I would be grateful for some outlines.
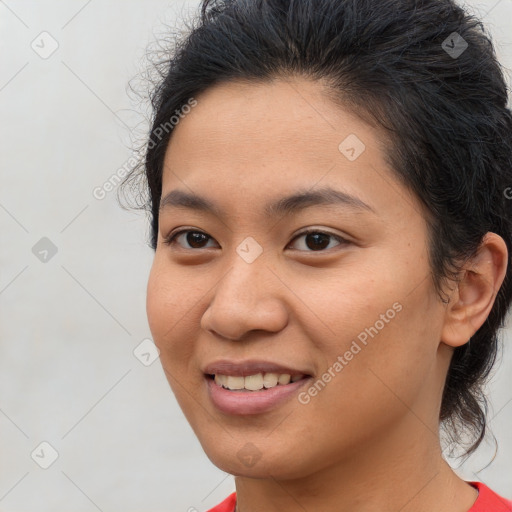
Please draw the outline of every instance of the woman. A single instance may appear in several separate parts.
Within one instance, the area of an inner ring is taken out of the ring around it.
[[[490,41],[476,20],[450,0],[203,0],[201,18],[162,67],[162,79],[153,95],[154,118],[143,171],[151,220],[151,246],[156,250],[147,293],[147,317],[171,388],[211,462],[235,476],[236,492],[212,511],[395,511],[497,512],[512,510],[512,503],[481,483],[463,481],[445,462],[439,427],[468,455],[478,447],[487,429],[482,385],[495,360],[499,330],[511,301],[512,207],[512,123],[503,76]]]

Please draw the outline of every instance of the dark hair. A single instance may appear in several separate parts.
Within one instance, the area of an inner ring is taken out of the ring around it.
[[[213,85],[233,80],[264,81],[298,75],[325,83],[331,99],[380,128],[390,142],[382,148],[398,179],[417,195],[425,208],[429,237],[429,255],[433,284],[442,301],[447,302],[442,286],[449,279],[457,280],[459,264],[474,255],[484,235],[490,230],[504,238],[509,252],[507,273],[488,318],[468,343],[455,349],[446,380],[439,418],[452,440],[461,444],[468,433],[466,456],[478,447],[485,435],[487,404],[482,387],[496,360],[499,334],[512,298],[512,221],[511,217],[512,177],[512,116],[507,106],[507,89],[493,46],[480,21],[450,0],[202,0],[200,15],[187,33],[176,40],[166,56],[157,63],[158,78],[150,96],[153,111],[152,124],[142,165],[134,169],[122,185],[147,193],[143,207],[150,211],[151,247],[156,250],[164,155],[170,138],[169,118],[189,101]]]

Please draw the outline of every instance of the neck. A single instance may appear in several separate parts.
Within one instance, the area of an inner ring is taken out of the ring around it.
[[[237,494],[237,512],[254,512],[264,510],[268,512],[290,512],[320,509],[324,512],[397,512],[430,512],[435,509],[447,512],[468,512],[479,494],[476,490],[457,476],[442,457],[438,435],[410,413],[401,428],[395,429],[393,435],[381,436],[378,443],[367,443],[355,453],[333,466],[326,467],[306,476],[291,480],[280,480],[278,476],[260,479],[241,476],[235,478]]]

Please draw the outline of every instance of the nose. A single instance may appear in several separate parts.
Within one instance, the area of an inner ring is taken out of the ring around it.
[[[209,306],[201,318],[201,327],[223,338],[234,340],[244,339],[250,331],[259,330],[277,333],[288,324],[288,314],[284,299],[286,288],[281,281],[265,263],[257,260],[249,264],[239,258],[228,272],[223,276],[213,290],[213,296]]]

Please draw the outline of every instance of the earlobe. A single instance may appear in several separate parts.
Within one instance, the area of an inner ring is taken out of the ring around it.
[[[445,319],[441,339],[445,344],[455,347],[465,344],[485,322],[493,306],[497,294],[502,284],[506,274],[508,258],[508,250],[503,238],[489,231],[483,238],[476,255],[465,264],[461,272],[461,277],[451,296],[445,312]]]

